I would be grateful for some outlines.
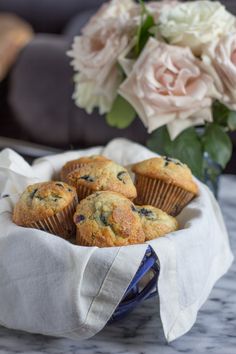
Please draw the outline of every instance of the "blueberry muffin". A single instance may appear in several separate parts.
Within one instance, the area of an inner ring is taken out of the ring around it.
[[[116,246],[122,246],[139,243],[143,243],[145,240],[145,236],[142,227],[139,215],[136,210],[134,204],[128,199],[122,195],[114,192],[106,191],[97,192],[84,199],[78,204],[74,217],[74,221],[76,225],[76,243],[80,245],[87,246],[107,247]]]
[[[29,227],[43,230],[67,239],[71,238],[75,233],[75,229],[73,221],[73,217],[77,203],[77,197],[76,190],[72,187],[62,182],[51,181],[51,182],[36,183],[27,187],[20,197],[14,208],[13,215],[13,222],[20,226]]]
[[[158,157],[145,160],[132,166],[132,170],[135,174],[135,183],[137,190],[138,197],[135,201],[135,203],[140,205],[147,204],[154,206],[164,211],[173,216],[178,215],[183,208],[198,194],[198,188],[196,183],[194,182],[192,174],[188,166],[182,163],[178,160],[163,156],[164,157]]]
[[[142,206],[136,206],[137,214],[138,212],[141,220],[142,226],[145,236],[145,242],[165,235],[171,232],[178,230],[178,224],[176,219],[159,209],[149,205]]]
[[[105,157],[106,156],[98,155],[93,155],[91,156],[85,156],[78,159],[72,160],[67,162],[62,168],[60,173],[60,177],[62,181],[66,181],[66,176],[71,172],[87,164],[100,161],[107,161],[110,160]]]
[[[78,196],[80,200],[97,191],[113,191],[122,194],[131,200],[137,196],[136,189],[127,170],[123,167],[110,160],[104,161],[99,161],[92,163],[86,164],[86,165],[75,170],[68,174],[66,178],[66,182],[76,188]]]

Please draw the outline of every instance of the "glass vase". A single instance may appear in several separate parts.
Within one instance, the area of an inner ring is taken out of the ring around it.
[[[219,178],[223,171],[222,167],[218,164],[212,160],[207,152],[204,152],[204,158],[203,173],[203,177],[202,181],[206,184],[213,193],[216,198],[218,197],[219,182]]]

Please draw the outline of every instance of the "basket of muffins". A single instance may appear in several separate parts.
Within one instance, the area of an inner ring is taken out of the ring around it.
[[[198,188],[188,166],[175,159],[163,156],[145,160],[130,166],[134,176],[134,181],[126,168],[103,156],[98,155],[94,156],[83,157],[67,162],[60,171],[60,178],[56,181],[47,181],[30,185],[26,189],[21,195],[13,210],[13,222],[20,226],[39,229],[63,238],[79,246],[86,247],[116,247],[148,242],[178,230],[178,223],[176,217],[190,201],[198,195]],[[159,269],[157,257],[149,245],[142,262],[133,280],[127,290],[121,302],[115,311],[110,321],[116,320],[124,316],[142,301],[156,294]]]

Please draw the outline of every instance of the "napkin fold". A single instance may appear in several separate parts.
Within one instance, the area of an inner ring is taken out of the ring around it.
[[[19,195],[28,184],[46,180],[56,176],[65,162],[85,155],[102,154],[123,165],[128,165],[156,155],[140,145],[121,138],[112,140],[106,147],[96,147],[90,149],[70,152],[38,159],[30,166],[14,151],[7,149],[0,153],[0,191],[1,195],[0,206],[0,324],[10,328],[49,335],[81,339],[89,338],[99,332],[106,324],[122,298],[128,286],[138,269],[147,248],[148,244],[109,248],[83,247],[74,245],[58,237],[42,231],[18,226],[13,223],[11,217],[12,209]],[[156,253],[160,263],[160,272],[158,283],[161,322],[167,340],[171,341],[187,332],[194,324],[198,311],[208,296],[214,284],[229,268],[233,260],[227,233],[219,207],[213,195],[205,185],[198,181],[200,195],[186,207],[177,218],[182,229],[166,236],[149,242]]]

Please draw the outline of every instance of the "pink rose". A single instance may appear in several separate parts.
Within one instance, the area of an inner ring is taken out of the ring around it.
[[[220,100],[226,105],[230,108],[236,110],[236,32],[225,35],[218,41],[213,42],[211,45],[205,47],[202,58],[207,70],[211,74],[214,79],[216,87],[221,94]]]
[[[117,20],[117,19],[124,24],[131,19],[130,11],[138,6],[137,5],[133,0],[112,0],[108,2],[103,4],[95,14],[96,15],[93,15],[85,26],[82,31],[83,34],[91,34],[94,30],[94,26],[102,24],[100,23],[109,19]]]
[[[73,58],[72,64],[75,69],[91,80],[92,79],[96,81],[96,83],[101,85],[106,79],[110,72],[116,64],[118,55],[126,48],[133,33],[127,22],[129,19],[129,13],[128,11],[133,3],[131,0],[115,0],[103,5],[97,13],[90,20],[83,30],[81,36],[75,37],[72,49],[68,54]]]
[[[102,85],[113,68],[119,55],[125,48],[128,44],[129,39],[125,32],[121,29],[119,21],[109,20],[104,23],[94,28],[94,33],[90,33],[89,35],[85,34],[81,36],[75,37],[72,49],[68,54],[73,57],[72,64],[75,70],[81,72],[89,79],[95,80],[97,84]]]
[[[171,46],[150,38],[144,49],[127,78],[120,86],[119,92],[134,108],[143,122],[150,132],[166,124],[172,140],[182,131],[190,126],[202,124],[206,121],[212,121],[211,107],[212,101],[211,95],[214,91],[213,81],[211,77],[202,71],[199,60],[194,57],[190,49],[176,46]]]
[[[116,95],[117,88],[122,79],[117,64],[118,57],[125,49],[128,45],[134,33],[134,26],[131,21],[129,11],[132,6],[136,6],[134,2],[130,0],[113,0],[108,3],[103,5],[97,13],[90,20],[82,31],[82,35],[75,38],[72,46],[72,50],[67,53],[73,58],[72,62],[73,68],[81,74],[76,76],[76,90],[75,95],[77,104],[91,112],[94,107],[99,107],[100,111],[105,112],[109,111]],[[83,95],[83,90],[79,88],[80,83],[86,88],[86,92],[94,92],[96,99],[92,97],[90,103],[85,92],[86,97],[78,98],[78,93]],[[106,95],[106,103],[102,108],[99,102],[103,102]],[[110,88],[110,92],[106,91],[104,96],[103,87]],[[103,97],[100,100],[100,93]]]

